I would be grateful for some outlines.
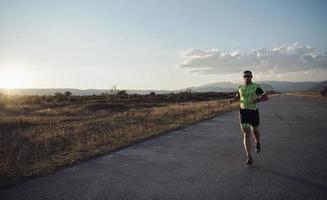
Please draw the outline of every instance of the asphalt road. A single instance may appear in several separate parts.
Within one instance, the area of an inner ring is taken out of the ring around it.
[[[230,112],[206,121],[180,129],[95,159],[87,162],[80,163],[47,176],[30,180],[11,188],[7,188],[0,191],[0,200],[13,199],[35,200],[56,199],[82,200],[87,199],[138,199],[142,200],[151,199],[233,199],[237,200],[242,199],[292,199],[296,200],[305,199],[327,199],[327,101],[300,97],[281,96],[260,104],[262,144],[262,152],[258,155],[254,154],[255,165],[249,168],[244,164],[245,158],[238,120],[238,111]]]

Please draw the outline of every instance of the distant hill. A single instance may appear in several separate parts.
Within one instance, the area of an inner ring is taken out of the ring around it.
[[[239,84],[228,82],[218,82],[216,83],[212,83],[199,86],[189,87],[188,89],[189,89],[196,92],[231,92],[235,91]],[[188,90],[186,88],[184,89],[175,90],[174,92],[178,92]]]
[[[235,83],[227,82],[218,82],[216,83],[212,83],[199,86],[192,88],[194,90],[198,92],[231,92],[236,91],[239,84]]]
[[[278,81],[262,81],[258,83],[261,83],[270,85],[278,91],[281,92],[299,91],[308,91],[310,90],[317,85],[321,83],[319,82],[296,82]]]
[[[7,94],[14,95],[52,95],[58,92],[61,93],[68,91],[72,92],[73,95],[82,95],[80,96],[87,95],[100,95],[104,93],[110,93],[110,90],[100,89],[88,89],[84,90],[71,88],[59,88],[43,89],[39,89],[35,88],[37,89],[12,89],[10,90],[0,89],[0,92]],[[168,90],[127,90],[125,91],[129,94],[149,94],[150,92],[154,92],[157,94],[164,94],[172,92]]]
[[[324,81],[320,83],[309,89],[311,91],[319,91],[323,90],[326,86],[327,88],[327,80],[325,81]]]
[[[277,89],[272,86],[272,85],[264,83],[258,82],[258,83],[262,88],[264,91],[277,91]]]
[[[242,83],[221,82],[215,82],[217,83],[212,83],[199,86],[190,88],[194,91],[199,92],[233,92],[237,90],[238,86],[242,84]],[[272,90],[276,91],[277,90],[270,85],[265,83],[261,84],[259,81],[259,83],[264,90],[267,91],[272,91]]]
[[[240,85],[239,83],[225,82],[215,82],[217,83],[212,83],[199,86],[200,87],[214,87],[229,88],[236,88]]]
[[[34,88],[30,88],[26,89],[9,89],[11,90],[0,89],[1,92],[6,93],[13,95],[52,95],[57,92],[64,93],[65,91],[69,91],[72,92],[73,95],[78,95],[82,90],[71,88]]]
[[[265,91],[287,92],[292,91],[319,91],[325,87],[327,87],[327,80],[322,82],[298,82],[276,81],[261,81],[256,83],[260,84]],[[125,90],[129,94],[149,94],[150,92],[154,92],[157,94],[165,94],[173,92],[176,93],[190,89],[196,92],[233,92],[237,90],[238,86],[243,83],[219,82],[215,82],[217,83],[213,83],[197,86],[176,90]],[[7,93],[13,95],[52,95],[58,92],[63,93],[66,91],[70,91],[74,95],[100,95],[104,93],[110,93],[110,89],[107,90],[103,89],[88,89],[84,90],[71,88],[52,88],[48,89],[13,89],[8,92],[0,89],[0,92]]]
[[[293,91],[320,91],[322,88],[327,86],[327,81],[319,82],[298,82],[276,81],[258,81],[260,82],[256,82],[261,85],[262,88],[266,91],[286,92]],[[220,82],[215,82],[217,83],[212,83],[194,87],[191,87],[192,90],[198,92],[231,92],[236,91],[239,85],[244,84],[242,83]],[[178,90],[181,91],[183,90]]]

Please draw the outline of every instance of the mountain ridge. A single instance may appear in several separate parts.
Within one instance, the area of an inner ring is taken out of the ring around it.
[[[176,90],[158,90],[154,89],[140,90],[127,89],[129,90],[121,89],[130,94],[149,94],[150,92],[154,92],[157,94],[161,94],[176,93],[184,91],[189,90],[196,92],[233,92],[237,90],[238,86],[243,83],[221,82],[215,82],[192,87],[185,88]],[[52,95],[58,92],[63,93],[69,90],[74,95],[99,95],[103,94],[110,93],[111,89],[87,89],[65,88],[35,88],[13,89],[1,89],[0,87],[0,92],[5,93],[11,95]],[[303,91],[319,91],[327,86],[327,80],[319,82],[312,82],[308,81],[304,82],[273,81],[261,81],[255,82],[262,86],[265,91],[269,91],[273,90],[277,92]]]

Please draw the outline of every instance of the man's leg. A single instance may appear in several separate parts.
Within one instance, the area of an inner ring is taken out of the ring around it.
[[[256,152],[259,153],[260,153],[261,149],[260,139],[260,135],[258,127],[253,127],[253,134],[256,145],[255,148],[256,146]]]
[[[258,127],[253,127],[253,133],[254,139],[256,144],[260,144],[260,135]]]
[[[241,124],[241,126],[243,134],[243,142],[245,150],[247,156],[251,156],[251,139],[250,137],[251,133],[251,129],[249,125],[247,124]]]

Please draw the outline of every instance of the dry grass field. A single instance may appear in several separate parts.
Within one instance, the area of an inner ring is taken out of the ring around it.
[[[84,96],[59,95],[51,96],[0,96],[0,186],[10,185],[27,177],[43,175],[62,167],[70,165],[78,161],[85,160],[142,140],[158,135],[170,130],[185,126],[236,108],[238,104],[228,105],[225,98],[232,94],[197,95],[190,93],[179,93],[181,94],[158,95],[130,95],[124,94],[120,95]]]

